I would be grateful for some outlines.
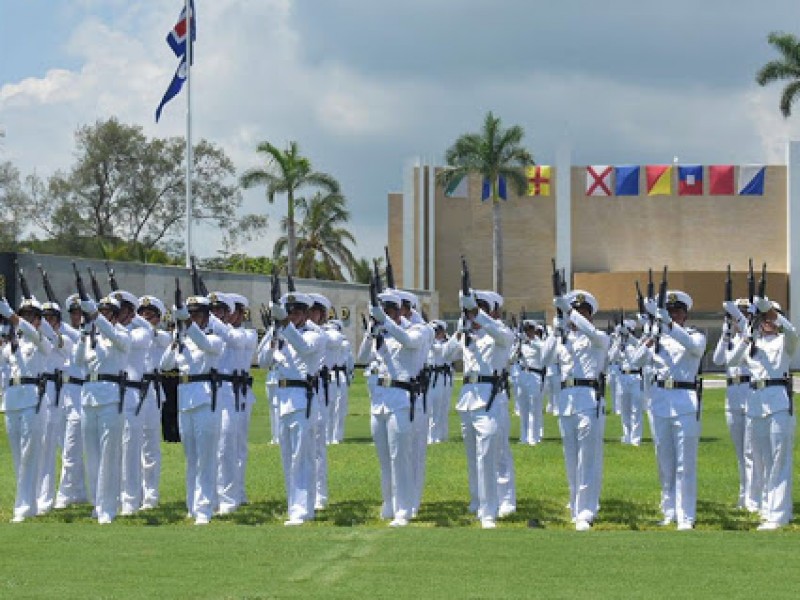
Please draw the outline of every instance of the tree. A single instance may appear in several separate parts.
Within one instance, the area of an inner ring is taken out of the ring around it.
[[[295,242],[295,250],[299,259],[297,265],[297,276],[308,278],[322,278],[343,281],[345,278],[342,272],[342,268],[346,269],[349,275],[353,277],[355,258],[346,244],[356,244],[355,239],[348,229],[341,227],[349,221],[350,214],[346,207],[346,200],[341,194],[335,193],[324,194],[318,193],[310,200],[301,197],[296,200],[298,213],[301,217]],[[286,251],[289,241],[287,234],[276,241],[272,257],[277,258]],[[281,222],[282,231],[288,232],[288,218]]]
[[[780,53],[780,58],[767,63],[757,73],[756,80],[759,85],[764,86],[771,82],[784,80],[789,81],[783,90],[779,106],[784,117],[789,117],[791,113],[791,106],[800,93],[800,40],[795,35],[781,32],[771,32],[768,37],[768,42]]]
[[[449,168],[439,173],[438,177],[441,183],[446,186],[454,180],[472,173],[480,174],[484,180],[489,181],[491,186],[493,233],[493,288],[502,295],[503,283],[502,227],[498,189],[499,178],[503,177],[520,195],[526,191],[527,181],[522,167],[534,164],[533,156],[521,146],[525,131],[519,126],[513,126],[507,129],[502,128],[500,118],[488,112],[481,132],[461,135],[446,152],[446,162]]]
[[[296,256],[295,197],[298,191],[305,187],[315,187],[331,194],[339,194],[339,184],[332,176],[325,173],[313,171],[310,160],[300,155],[298,144],[292,141],[285,152],[265,141],[257,145],[257,152],[266,156],[267,163],[265,168],[254,168],[247,171],[241,176],[241,184],[245,189],[264,184],[266,188],[267,201],[272,204],[276,195],[285,193],[287,197],[286,228],[287,235],[288,273],[296,275]]]
[[[117,253],[136,258],[146,257],[152,249],[180,252],[186,219],[185,194],[185,141],[181,138],[147,139],[141,127],[126,125],[112,118],[78,129],[75,135],[77,162],[68,173],[59,172],[50,177],[46,185],[36,177],[29,177],[33,200],[25,211],[28,221],[52,239],[67,241],[82,237],[95,239],[103,254]],[[224,230],[239,226],[235,214],[242,201],[233,164],[224,151],[202,139],[193,149],[193,197],[192,218],[195,223],[206,222]]]
[[[17,216],[24,205],[29,201],[21,186],[19,171],[8,161],[0,163],[0,251],[13,251],[20,237],[22,228]]]

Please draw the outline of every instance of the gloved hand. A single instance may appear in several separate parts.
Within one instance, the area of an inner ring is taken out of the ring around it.
[[[9,318],[15,313],[4,296],[0,301],[0,314],[5,318]]]
[[[282,303],[275,303],[270,300],[269,306],[271,314],[274,319],[278,321],[283,321],[288,317],[288,313]]]
[[[469,294],[465,295],[460,290],[459,295],[459,304],[461,309],[469,311],[477,308],[477,303],[471,290]]]
[[[95,314],[97,312],[97,308],[96,303],[91,299],[86,300],[81,300],[80,304],[82,312],[89,315]]]
[[[722,305],[726,313],[732,317],[735,321],[739,321],[743,316],[742,312],[735,302],[735,301],[730,300],[728,301],[724,301]]]
[[[658,308],[656,312],[656,316],[659,321],[664,324],[671,324],[672,320],[667,309],[663,308]]]
[[[616,335],[622,335],[627,333],[627,328],[625,328],[623,324],[618,324],[614,326],[614,332],[612,332]]]
[[[727,320],[726,319],[723,323],[722,327],[721,332],[723,336],[730,336],[732,332],[731,327],[731,326]]]
[[[370,307],[370,315],[377,323],[382,324],[386,322],[387,316],[382,307],[378,306]]]
[[[644,298],[644,307],[648,314],[653,316],[653,317],[657,316],[657,312],[658,308],[656,300],[651,298]]]
[[[459,320],[457,330],[459,332],[468,332],[471,328],[471,321],[462,317]]]
[[[561,310],[565,315],[569,313],[572,308],[569,302],[566,297],[562,296],[558,296],[553,299],[553,306],[557,309]]]
[[[773,308],[772,303],[767,297],[762,298],[757,296],[753,298],[753,303],[758,311],[758,312],[763,313],[767,312]]]
[[[178,308],[173,305],[173,310],[172,308],[173,315],[176,321],[187,321],[190,317],[187,305],[185,305],[180,308]]]
[[[553,318],[552,325],[554,331],[558,331],[563,330],[564,324],[563,319],[559,318],[557,316]]]

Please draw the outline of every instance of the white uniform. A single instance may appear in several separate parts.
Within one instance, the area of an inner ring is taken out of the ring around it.
[[[85,368],[87,378],[82,388],[81,395],[83,414],[82,428],[86,461],[90,500],[94,504],[98,522],[103,524],[112,522],[117,513],[119,500],[122,460],[123,408],[120,397],[119,375],[127,368],[127,358],[131,343],[130,334],[122,325],[110,323],[101,313],[95,319],[97,331],[95,348],[91,347],[90,336],[84,334],[76,347],[74,360],[78,366]]]
[[[517,403],[519,407],[520,423],[520,443],[535,445],[541,442],[543,438],[543,401],[546,370],[545,354],[546,342],[539,337],[531,338],[524,334],[518,345],[518,364]]]
[[[447,441],[449,437],[449,419],[450,401],[452,390],[453,367],[451,363],[445,360],[444,354],[447,346],[448,339],[440,340],[434,339],[430,348],[428,363],[431,370],[431,382],[428,394],[429,414],[429,421],[428,444],[435,444]]]
[[[384,328],[383,340],[379,348],[375,339],[365,336],[359,352],[359,362],[367,363],[376,360],[371,375],[371,429],[381,469],[382,519],[393,518],[394,525],[405,525],[412,516],[416,490],[413,469],[413,424],[410,415],[413,398],[412,379],[417,375],[421,350],[427,341],[421,328],[403,328],[387,318]]]
[[[276,395],[279,414],[279,438],[287,496],[289,524],[300,523],[314,518],[315,489],[314,448],[314,423],[313,390],[307,382],[309,377],[314,375],[319,364],[323,341],[322,336],[314,329],[304,326],[298,329],[290,323],[279,330],[279,347],[273,349],[271,344],[264,345],[259,355],[259,365],[273,369],[277,380]]]
[[[621,443],[636,446],[640,445],[642,437],[644,411],[642,373],[641,367],[634,366],[633,359],[638,348],[639,340],[630,333],[617,334],[609,352],[609,361],[617,366],[615,404],[621,417],[622,428],[623,432]]]
[[[739,476],[739,489],[737,507],[757,512],[761,504],[761,489],[756,494],[752,485],[753,461],[751,433],[752,425],[747,416],[747,401],[751,393],[750,384],[751,374],[744,358],[734,365],[731,361],[734,346],[741,341],[742,334],[721,336],[713,354],[713,361],[716,365],[725,367],[727,378],[725,410],[726,421],[736,454]]]
[[[76,503],[81,503],[87,500],[85,481],[85,474],[81,425],[82,414],[81,397],[81,388],[85,374],[84,370],[75,364],[75,354],[74,349],[80,339],[81,333],[77,330],[62,323],[61,329],[64,336],[69,336],[72,341],[72,348],[69,359],[62,372],[63,386],[61,392],[60,402],[63,407],[64,423],[60,481],[55,501],[55,508],[60,509]]]
[[[570,493],[570,505],[572,516],[578,525],[594,522],[599,505],[599,495],[602,482],[602,470],[603,400],[600,396],[599,389],[608,350],[608,336],[575,310],[569,312],[568,321],[573,327],[568,333],[563,344],[559,335],[548,337],[558,343],[556,353],[560,375],[560,389],[554,397],[554,415],[558,416]]]
[[[414,480],[414,494],[413,513],[414,517],[420,509],[425,480],[427,461],[427,443],[429,427],[429,415],[431,411],[431,404],[427,394],[429,389],[421,387],[417,398],[412,425],[413,446],[412,455],[412,472]],[[420,333],[422,341],[416,352],[416,378],[422,387],[427,385],[423,373],[434,337],[434,333],[417,312],[413,309],[410,319],[402,321],[403,326]]]
[[[461,355],[464,363],[464,384],[455,408],[461,417],[462,431],[467,459],[470,496],[470,510],[476,513],[484,527],[493,527],[499,510],[498,485],[499,459],[502,446],[500,421],[502,411],[508,411],[507,396],[499,381],[501,373],[507,368],[514,337],[513,333],[504,323],[489,316],[481,309],[474,320],[481,328],[471,331],[460,340],[453,336],[448,345],[446,359],[451,361]],[[505,396],[505,402],[498,400],[498,396]]]
[[[37,479],[41,451],[42,421],[37,407],[44,402],[38,383],[39,377],[47,369],[47,357],[53,350],[52,343],[27,321],[20,319],[17,331],[13,335],[17,336],[17,349],[13,352],[11,341],[5,343],[0,354],[0,362],[8,366],[7,387],[5,391],[5,423],[11,451],[16,481],[16,491],[13,521],[21,521],[37,514]]]
[[[249,444],[248,446],[250,421],[256,397],[252,390],[252,379],[250,371],[258,343],[257,334],[254,329],[243,327],[234,327],[237,337],[240,333],[243,337],[243,343],[235,345],[232,351],[234,355],[233,364],[234,368],[238,370],[243,385],[240,386],[240,393],[238,417],[239,421],[237,443],[237,452],[238,466],[236,474],[235,488],[237,491],[239,504],[246,504],[248,500],[245,487],[246,470],[249,454]]]
[[[147,395],[141,408],[142,420],[142,480],[143,488],[141,509],[151,509],[157,506],[160,498],[161,448],[162,434],[160,402],[163,401],[163,389],[156,390],[156,386],[161,386],[160,380],[155,377],[155,371],[159,369],[161,358],[171,343],[172,337],[168,332],[151,327],[152,342],[146,358],[145,367],[145,374],[150,377],[151,382],[147,390]]]
[[[790,360],[797,350],[799,340],[797,330],[786,318],[779,314],[778,323],[782,328],[782,333],[756,337],[755,350],[751,355],[749,339],[741,339],[733,349],[732,363],[744,359],[751,373],[751,393],[747,399],[747,415],[752,421],[753,465],[753,487],[757,489],[763,485],[764,497],[760,510],[763,521],[762,528],[771,529],[787,524],[792,520],[792,464],[794,433],[796,425],[792,402],[788,393],[790,372],[789,368]],[[755,480],[764,474],[763,484]]]
[[[128,354],[126,371],[128,380],[137,383],[138,387],[127,387],[125,394],[123,435],[122,444],[121,505],[121,515],[131,515],[140,509],[143,501],[142,466],[142,448],[144,416],[141,410],[143,400],[140,392],[143,378],[148,369],[146,365],[153,339],[152,326],[140,316],[135,316],[127,328],[131,342]]]
[[[204,332],[194,322],[185,331],[182,349],[170,346],[162,358],[160,365],[162,370],[178,369],[178,404],[180,433],[186,459],[186,504],[190,516],[195,518],[196,524],[205,524],[211,519],[216,503],[217,454],[220,422],[219,413],[212,404],[212,382],[208,379],[212,369],[216,369],[219,360],[224,350],[224,343],[221,338],[210,331]]]
[[[666,523],[677,520],[679,528],[692,528],[695,522],[697,493],[696,478],[698,444],[701,427],[698,397],[694,385],[705,348],[706,340],[703,334],[696,330],[673,323],[671,327],[664,327],[660,337],[660,352],[655,352],[655,344],[649,348],[644,342],[640,345],[633,362],[638,368],[650,363],[654,378],[650,391],[650,408],[661,489],[661,509]]]
[[[329,376],[328,393],[329,417],[327,422],[326,443],[331,444],[337,444],[342,442],[344,438],[344,424],[348,409],[349,387],[349,370],[352,363],[352,351],[349,342],[336,326],[326,324],[325,332],[328,337],[325,362],[328,369]]]

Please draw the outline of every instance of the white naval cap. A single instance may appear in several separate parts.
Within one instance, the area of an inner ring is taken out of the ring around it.
[[[211,292],[208,296],[209,301],[212,308],[216,306],[222,305],[227,308],[229,312],[233,312],[235,309],[235,303],[228,293],[218,291],[214,291],[216,292]]]
[[[597,312],[599,305],[595,297],[590,292],[583,290],[577,289],[567,293],[567,299],[571,306],[577,308],[586,303],[590,308],[592,316]]]
[[[80,302],[80,298],[78,294],[74,293],[67,297],[65,301],[65,305],[68,311],[77,310],[81,310]]]
[[[406,290],[397,289],[393,289],[392,292],[398,296],[402,302],[410,304],[412,308],[417,306],[417,301],[416,296],[412,293]]]
[[[533,319],[523,319],[522,324],[524,329],[525,328],[543,329],[543,326],[541,322]]]
[[[43,313],[56,314],[60,316],[62,311],[60,305],[56,302],[45,301],[47,302],[42,303],[42,309]]]
[[[245,308],[249,308],[249,303],[248,299],[244,296],[240,294],[236,293],[228,293],[229,298],[231,298],[236,305],[241,305]]]
[[[189,296],[186,300],[186,306],[190,311],[200,309],[210,309],[210,302],[208,298],[204,296],[198,295]]]
[[[342,331],[343,329],[343,323],[338,319],[331,319],[326,322],[326,327],[333,328],[337,330],[338,331]]]
[[[487,304],[492,308],[494,308],[495,300],[493,296],[493,292],[486,290],[473,290],[473,294],[476,301],[483,302]]]
[[[158,298],[154,296],[150,295],[145,295],[139,298],[139,310],[147,308],[155,309],[159,314],[160,316],[164,316],[166,312],[166,308],[163,302]]]
[[[120,309],[121,303],[117,298],[112,295],[107,295],[100,299],[97,304],[98,309],[110,308],[116,312]]]
[[[117,290],[108,295],[116,299],[121,305],[124,301],[130,304],[134,307],[134,310],[138,310],[139,302],[138,298],[133,294],[125,290]]]
[[[681,308],[681,305],[686,311],[691,310],[693,303],[691,296],[685,292],[678,290],[668,290],[666,297],[666,308]]]
[[[332,305],[329,299],[323,295],[318,293],[310,293],[306,294],[310,297],[313,304],[311,305],[320,305],[325,309],[326,313],[330,311]]]
[[[637,325],[637,321],[633,319],[624,319],[622,324],[629,330],[632,331],[636,329]]]
[[[386,290],[378,294],[378,298],[382,304],[383,303],[393,304],[400,308],[402,302],[401,297],[398,295],[396,290],[388,291],[390,290]]]
[[[43,308],[41,303],[34,297],[29,298],[23,298],[20,304],[17,312],[21,312],[27,310],[31,310],[36,311],[41,313]]]
[[[309,308],[313,305],[313,301],[308,294],[297,292],[288,292],[281,297],[281,303],[286,306],[296,304],[303,305],[307,308]]]
[[[444,321],[436,319],[429,321],[429,326],[433,328],[434,330],[443,329],[446,333],[447,329],[447,325]]]

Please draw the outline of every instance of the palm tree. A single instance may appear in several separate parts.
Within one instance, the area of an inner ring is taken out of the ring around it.
[[[354,236],[344,226],[349,220],[350,214],[346,207],[346,200],[341,194],[335,193],[325,194],[317,193],[310,201],[300,197],[296,201],[297,209],[301,217],[298,229],[295,248],[298,258],[297,273],[299,277],[312,278],[318,276],[335,280],[345,280],[342,269],[346,269],[352,279],[354,272],[355,258],[347,244],[356,244]],[[288,235],[281,237],[276,241],[273,252],[274,257],[280,256],[286,249],[289,244]],[[281,229],[286,232],[288,228],[288,218],[281,222]]]
[[[331,175],[313,170],[309,159],[300,155],[297,142],[290,142],[286,152],[265,141],[259,144],[256,151],[267,156],[267,164],[265,168],[254,168],[247,171],[241,176],[241,184],[245,189],[258,185],[266,185],[267,202],[273,203],[276,194],[285,193],[287,197],[286,230],[288,239],[288,274],[296,275],[295,196],[298,190],[305,187],[316,187],[332,194],[339,193],[339,184]]]
[[[483,179],[490,182],[491,188],[493,230],[493,287],[501,295],[503,289],[502,228],[498,188],[499,178],[503,177],[520,195],[526,192],[527,180],[522,167],[535,164],[532,155],[520,145],[525,131],[519,126],[513,126],[507,129],[502,128],[500,119],[490,111],[485,118],[482,131],[478,133],[470,133],[460,136],[446,152],[446,162],[449,168],[438,174],[439,182],[445,186],[455,179],[474,173],[480,174]]]
[[[774,81],[787,80],[787,84],[783,91],[780,102],[780,110],[784,117],[789,117],[791,113],[791,106],[800,92],[800,40],[795,35],[781,32],[771,32],[768,37],[769,44],[776,48],[781,55],[780,59],[770,61],[761,68],[756,75],[756,80],[759,85],[763,86]]]

